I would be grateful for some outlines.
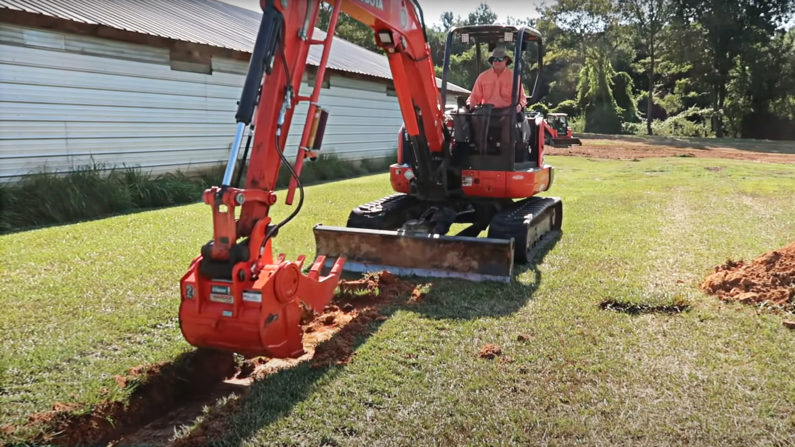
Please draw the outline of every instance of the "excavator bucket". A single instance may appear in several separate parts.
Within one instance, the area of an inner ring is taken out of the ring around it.
[[[405,232],[329,226],[318,224],[314,228],[317,253],[327,256],[327,265],[336,257],[346,257],[345,272],[369,272],[385,270],[400,276],[440,277],[459,278],[475,281],[489,281],[510,282],[514,261],[514,239],[502,239],[403,233]]]

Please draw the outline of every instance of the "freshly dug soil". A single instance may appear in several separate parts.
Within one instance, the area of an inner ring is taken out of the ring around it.
[[[588,138],[582,140],[582,146],[576,145],[566,148],[560,148],[551,146],[545,146],[545,153],[550,155],[574,156],[599,159],[636,160],[646,158],[679,157],[716,158],[755,161],[775,163],[795,163],[795,154],[742,150],[726,147],[712,146],[708,147],[701,145],[684,141],[675,144],[671,143],[667,144],[619,139]],[[789,142],[781,142],[782,145]]]
[[[748,304],[758,305],[763,304],[767,307],[788,312],[795,312],[795,240],[784,248],[765,253],[750,262],[729,260],[722,265],[715,267],[715,271],[706,277],[700,286],[702,290],[723,300],[729,302],[737,301]]]
[[[136,386],[128,402],[110,401],[103,402],[86,412],[74,413],[81,405],[55,402],[51,411],[34,414],[29,417],[28,425],[41,429],[39,436],[33,440],[33,444],[76,445],[103,445],[122,436],[128,431],[139,427],[174,408],[187,403],[197,394],[202,394],[208,387],[235,373],[235,363],[231,353],[206,350],[196,350],[183,355],[173,361],[164,364],[132,367],[125,376],[116,376],[115,381],[121,387]]]
[[[502,355],[502,348],[499,346],[494,344],[488,343],[483,346],[478,354],[480,358],[493,359],[498,356]]]

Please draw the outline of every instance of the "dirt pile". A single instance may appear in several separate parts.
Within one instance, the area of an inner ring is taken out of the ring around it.
[[[782,310],[786,312],[795,312],[795,241],[783,248],[765,253],[750,262],[728,260],[722,265],[715,267],[715,271],[706,277],[700,286],[703,291],[716,296],[723,301],[732,302],[736,301],[748,304],[761,305],[777,310]]]
[[[481,349],[478,355],[480,358],[489,359],[493,359],[503,354],[501,347],[495,344],[487,343]]]

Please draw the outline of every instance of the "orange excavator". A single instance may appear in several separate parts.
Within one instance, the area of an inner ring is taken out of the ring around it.
[[[538,243],[561,229],[562,207],[560,198],[535,196],[551,186],[554,168],[544,163],[544,119],[527,119],[515,106],[497,110],[489,104],[470,108],[462,101],[448,108],[445,103],[452,54],[474,51],[477,73],[485,53],[500,45],[513,50],[512,98],[518,106],[520,85],[534,77],[532,93],[539,78],[543,51],[541,34],[526,26],[483,25],[454,28],[447,36],[441,91],[437,87],[422,11],[416,0],[334,0],[325,38],[312,38],[321,5],[319,1],[261,0],[263,14],[236,115],[237,130],[222,184],[204,191],[203,199],[213,210],[213,239],[202,248],[181,281],[180,327],[186,340],[194,346],[234,351],[248,356],[294,357],[303,354],[300,321],[303,306],[320,312],[332,297],[343,269],[358,272],[385,269],[396,273],[484,280],[510,281],[514,262],[529,262]],[[396,194],[358,206],[351,212],[346,227],[315,225],[317,255],[309,270],[303,271],[304,255],[294,262],[272,254],[272,242],[282,228],[300,211],[304,196],[300,175],[306,157],[314,158],[321,146],[328,112],[320,106],[320,89],[336,24],[342,11],[373,29],[376,43],[386,52],[404,125],[399,131],[397,161],[390,168],[390,182]],[[291,206],[298,191],[298,203],[287,218],[275,223],[269,216],[269,208],[276,204],[276,178],[283,167],[292,175],[284,200]],[[287,134],[297,103],[308,102],[308,112],[294,163],[285,157]],[[311,45],[323,47],[315,85],[309,97],[298,94]],[[244,187],[238,187],[244,167],[237,164],[247,129],[248,135],[242,160],[249,162]]]

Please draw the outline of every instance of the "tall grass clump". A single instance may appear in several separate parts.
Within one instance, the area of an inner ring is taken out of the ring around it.
[[[302,184],[307,185],[318,183],[320,182],[350,178],[362,175],[387,171],[390,164],[394,162],[394,157],[384,157],[371,159],[353,160],[345,160],[340,158],[334,154],[321,154],[316,161],[306,161],[302,169],[300,176]],[[283,188],[288,186],[291,177],[289,171],[284,167],[281,168],[277,181],[277,188]]]
[[[46,172],[40,172],[27,176],[19,183],[5,187],[5,196],[2,219],[5,227],[12,228],[35,226],[93,218],[111,213],[130,209],[133,205],[129,192],[124,184],[115,176],[103,175],[104,167],[98,164],[79,167],[67,176]]]
[[[179,171],[154,176],[138,167],[126,167],[118,168],[97,163],[90,165],[82,166],[67,174],[42,171],[24,177],[19,183],[0,185],[0,234],[40,226],[74,222],[139,210],[183,204],[201,200],[202,192],[207,188],[221,183],[225,167],[221,165],[189,173]],[[305,163],[301,177],[302,183],[308,184],[353,177],[366,174],[386,171],[393,157],[387,157],[370,160],[343,160],[332,154],[322,154],[317,161]],[[277,188],[284,188],[289,184],[290,176],[286,168],[282,167],[277,182]]]
[[[181,204],[199,200],[202,192],[208,185],[199,177],[191,177],[181,172],[152,176],[138,168],[109,168],[101,163],[78,167],[67,175],[43,171],[26,176],[20,182],[2,186],[1,200],[0,231],[5,232],[46,225],[75,222],[141,209]]]

